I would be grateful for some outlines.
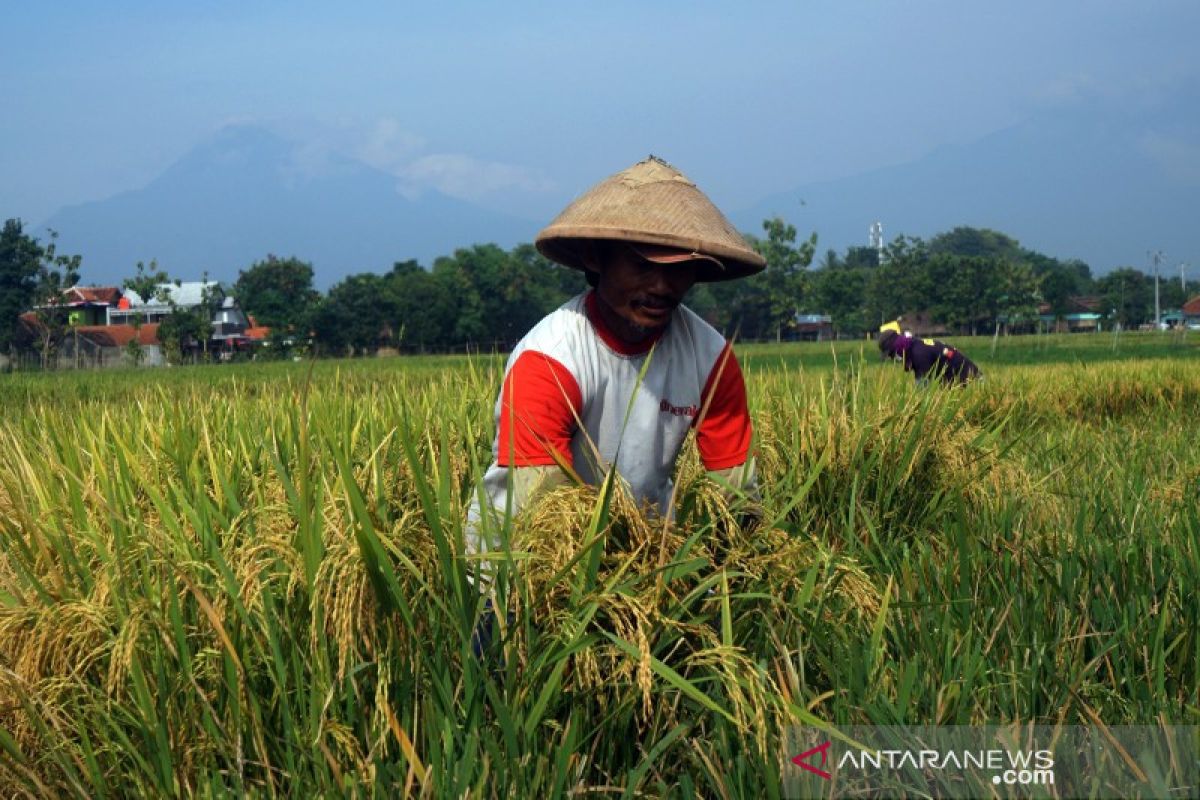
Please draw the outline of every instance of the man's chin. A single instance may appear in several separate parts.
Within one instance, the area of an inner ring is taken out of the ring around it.
[[[661,322],[633,323],[630,327],[636,330],[636,332],[644,337],[648,337],[661,332],[666,328],[670,318]]]
[[[651,331],[661,330],[670,322],[675,308],[674,306],[660,309],[652,309],[644,306],[638,309],[637,318],[634,322],[637,325]]]

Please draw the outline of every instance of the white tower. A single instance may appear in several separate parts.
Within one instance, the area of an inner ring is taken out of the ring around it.
[[[869,232],[869,246],[875,249],[877,253],[877,259],[879,264],[883,264],[883,227],[881,221],[875,221],[870,225]]]

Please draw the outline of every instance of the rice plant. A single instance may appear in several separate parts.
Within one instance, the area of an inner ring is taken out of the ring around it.
[[[766,517],[747,530],[688,450],[680,461],[676,513],[667,521],[633,505],[616,481],[559,489],[497,527],[496,632],[487,654],[474,657],[471,638],[486,603],[463,553],[464,517],[489,459],[500,358],[403,359],[211,370],[16,377],[0,391],[0,789],[7,796],[559,796],[568,795],[778,797],[786,728],[792,725],[1007,722],[1200,724],[1200,544],[1200,442],[1181,421],[1200,412],[1200,374],[1190,345],[1117,360],[1106,346],[1052,362],[1042,341],[1026,357],[1002,340],[983,384],[954,392],[922,390],[856,343],[803,349],[749,348],[746,361]]]

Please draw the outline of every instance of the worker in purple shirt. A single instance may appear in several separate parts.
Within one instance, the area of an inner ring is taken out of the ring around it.
[[[974,363],[958,349],[937,340],[916,338],[910,332],[901,330],[899,319],[879,327],[879,347],[884,357],[902,362],[905,370],[912,372],[918,383],[925,383],[931,378],[940,378],[945,385],[963,385],[971,380],[983,377],[982,373]]]

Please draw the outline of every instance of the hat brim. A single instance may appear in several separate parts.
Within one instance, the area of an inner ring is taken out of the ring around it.
[[[650,262],[660,264],[677,264],[691,262],[708,262],[723,270],[724,266],[720,260],[711,256],[702,253],[657,245],[649,245],[630,242],[629,247],[638,257]]]
[[[700,243],[666,235],[656,235],[634,230],[579,226],[564,230],[565,226],[559,225],[552,235],[540,235],[535,241],[536,248],[545,257],[559,264],[584,271],[588,269],[585,255],[596,242],[607,241],[630,245],[646,258],[643,250],[653,252],[652,248],[667,248],[683,255],[667,258],[647,258],[658,263],[696,263],[697,282],[715,282],[738,279],[761,272],[765,266],[765,259],[752,251],[753,261],[745,252],[719,252],[720,248],[709,246],[701,248]]]

